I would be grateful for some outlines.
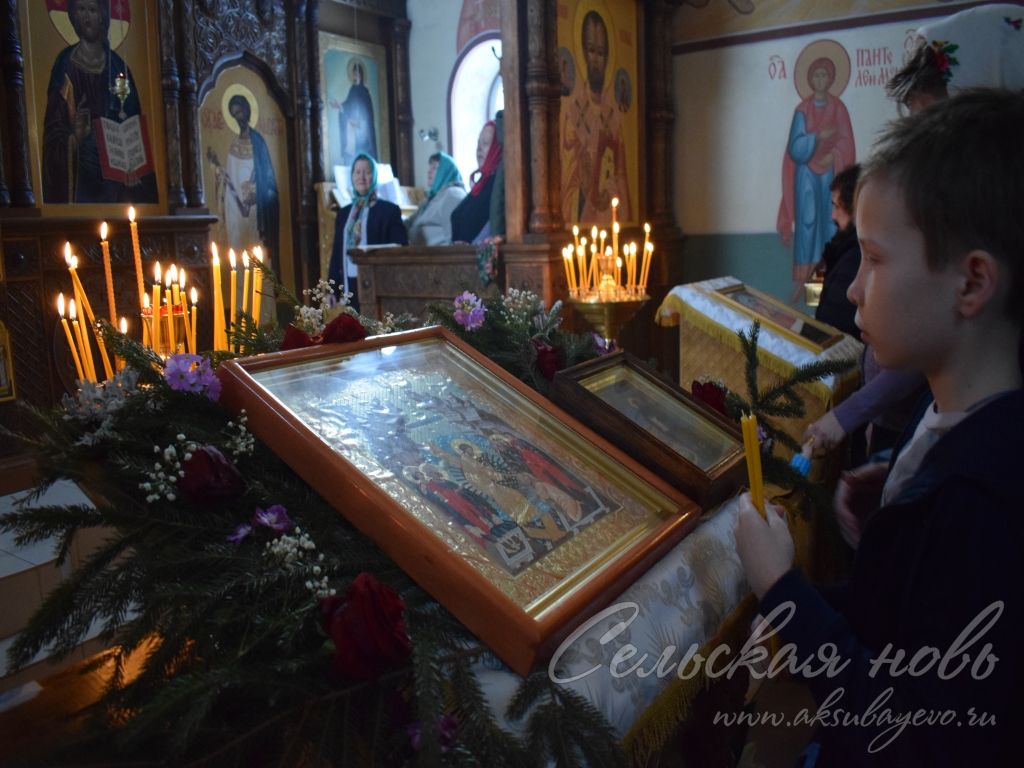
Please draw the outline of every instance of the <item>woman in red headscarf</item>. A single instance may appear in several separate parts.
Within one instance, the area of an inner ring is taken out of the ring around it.
[[[478,170],[470,176],[471,191],[453,211],[451,215],[452,233],[452,242],[478,242],[484,238],[496,233],[491,233],[491,201],[502,158],[502,145],[500,133],[496,121],[489,121],[483,126],[478,140],[477,153]]]
[[[851,122],[845,104],[829,92],[836,78],[836,67],[831,59],[823,57],[815,60],[808,69],[807,82],[812,91],[798,106],[795,111],[783,160],[782,179],[783,193],[777,220],[777,228],[784,244],[793,246],[793,272],[794,294],[791,301],[799,297],[824,248],[836,230],[832,220],[830,184],[835,174],[855,162],[855,146]]]

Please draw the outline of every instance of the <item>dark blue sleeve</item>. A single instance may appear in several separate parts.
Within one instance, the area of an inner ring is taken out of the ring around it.
[[[387,225],[386,238],[381,242],[390,243],[396,243],[400,245],[408,245],[408,232],[401,218],[401,210],[397,205],[391,204],[389,207],[389,212],[387,220]]]
[[[335,288],[343,288],[343,257],[344,227],[351,209],[351,204],[341,209],[336,215],[334,237],[331,256],[328,269],[327,279],[335,281]]]
[[[1011,729],[1022,713],[1020,685],[1023,676],[1019,647],[1023,627],[1020,508],[995,495],[986,494],[967,481],[946,483],[921,512],[925,527],[918,541],[905,540],[906,562],[899,573],[873,573],[871,577],[900,594],[897,626],[885,626],[879,636],[899,638],[888,647],[868,648],[844,614],[835,610],[795,569],[786,573],[763,597],[759,613],[768,617],[775,609],[793,609],[789,622],[776,622],[784,647],[790,643],[797,658],[819,673],[804,676],[818,704],[824,742],[832,753],[855,758],[842,765],[927,766],[999,765],[1011,742]],[[878,621],[870,595],[859,595],[858,622]],[[880,719],[887,712],[891,718],[934,717],[950,718],[946,721],[924,721],[899,728]],[[996,718],[987,728],[971,722],[971,716],[983,714]],[[821,655],[838,659],[831,674],[819,672],[825,665]],[[987,616],[991,625],[968,632],[969,625]],[[879,514],[904,515],[910,507],[883,509]],[[966,634],[975,642],[957,649],[957,637]],[[906,669],[916,655],[919,674]],[[876,535],[902,530],[885,526]],[[873,564],[858,562],[858,574]],[[904,654],[896,666],[885,661],[895,659]],[[949,657],[942,668],[939,663],[945,654]]]

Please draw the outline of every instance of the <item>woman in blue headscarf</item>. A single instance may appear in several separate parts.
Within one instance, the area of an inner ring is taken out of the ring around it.
[[[453,158],[444,152],[438,152],[430,157],[427,177],[428,197],[407,222],[410,243],[414,245],[447,245],[452,243],[451,213],[467,194],[463,181]]]
[[[391,244],[404,245],[408,243],[408,235],[401,218],[401,211],[397,205],[377,197],[377,166],[375,160],[364,152],[355,157],[351,170],[352,203],[341,209],[336,218],[334,242],[328,272],[328,279],[334,279],[337,288],[353,294],[351,305],[358,310],[357,285],[357,267],[348,254],[351,249],[371,245]]]

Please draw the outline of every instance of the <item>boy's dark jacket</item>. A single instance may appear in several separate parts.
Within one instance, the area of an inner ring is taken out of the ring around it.
[[[1024,476],[1024,390],[1018,390],[983,405],[942,437],[930,450],[910,486],[895,502],[881,509],[865,524],[850,584],[826,599],[793,568],[763,596],[760,611],[765,616],[785,601],[793,601],[796,613],[780,633],[784,643],[796,643],[800,658],[813,656],[824,643],[834,643],[847,665],[838,676],[808,679],[819,706],[831,693],[830,719],[874,713],[875,724],[824,727],[817,732],[822,749],[816,766],[990,766],[1019,764],[1018,731],[1024,724],[1024,674],[1024,501],[1021,493]],[[904,669],[921,648],[933,647],[918,658],[919,667],[952,651],[956,639],[985,609],[1000,600],[1003,612],[969,633],[976,640],[952,656],[946,667],[948,679],[939,679],[937,660],[925,674],[914,676]],[[897,726],[876,724],[888,712],[896,716],[920,711],[939,717],[949,709],[947,724]],[[887,643],[892,645],[887,659],[903,651],[899,675],[891,675],[892,665],[880,665],[872,678],[872,660],[880,658]],[[995,724],[971,723],[982,715],[995,717]],[[990,668],[986,650],[996,657]],[[903,439],[913,433],[916,418]]]

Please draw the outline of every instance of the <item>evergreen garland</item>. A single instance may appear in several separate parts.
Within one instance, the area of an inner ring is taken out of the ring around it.
[[[779,418],[802,418],[805,414],[805,404],[796,387],[815,382],[829,376],[838,376],[856,366],[856,360],[820,360],[798,366],[777,384],[761,389],[758,377],[759,368],[758,345],[761,323],[755,319],[748,332],[737,332],[745,360],[744,378],[747,390],[745,396],[731,390],[727,392],[725,402],[729,415],[738,421],[743,414],[750,413],[756,415],[758,427],[765,433],[764,444],[770,447],[776,440],[796,454],[801,450],[801,445],[774,421]],[[809,481],[804,475],[794,470],[789,463],[768,451],[762,451],[763,474],[767,481],[781,487],[801,491],[809,501],[811,508],[827,515],[826,519],[831,520],[831,497],[821,484]]]
[[[173,388],[169,363],[101,322],[108,349],[126,361],[124,369],[102,385],[83,383],[62,409],[46,411],[24,406],[29,426],[17,437],[37,461],[41,480],[31,497],[0,520],[19,545],[55,538],[62,563],[77,532],[100,528],[108,537],[42,604],[7,653],[12,668],[24,667],[44,648],[59,657],[72,652],[97,620],[110,649],[89,663],[107,676],[102,698],[92,710],[86,754],[113,765],[144,760],[167,765],[251,765],[256,761],[290,765],[400,765],[519,766],[579,764],[579,755],[599,756],[604,764],[619,754],[615,734],[596,710],[572,695],[525,682],[517,698],[521,712],[536,711],[520,737],[501,729],[488,707],[471,665],[489,652],[476,639],[245,428],[245,417],[230,413],[211,398],[220,382],[199,375],[230,352],[193,359],[188,386]],[[329,586],[339,594],[368,572],[401,595],[412,654],[373,680],[343,679],[328,673],[335,647],[321,619],[322,590]],[[566,344],[568,361],[596,352],[590,339],[574,340],[558,331],[557,307],[545,313],[535,296],[516,295],[520,315],[493,313],[501,321],[490,337],[503,361],[531,381],[547,382],[537,371],[535,339]],[[184,466],[207,446],[218,450],[244,479],[237,492],[204,503],[182,496]],[[96,505],[27,507],[63,477],[81,483]],[[229,335],[250,350],[275,348],[279,333],[258,328],[243,317]],[[302,554],[299,567],[270,553],[274,542],[301,534],[316,546]],[[295,528],[284,534],[255,523],[255,513],[282,504]],[[53,758],[66,765],[79,755],[77,744]],[[227,539],[243,525],[252,527],[240,542]]]
[[[451,303],[435,303],[428,308],[428,323],[441,325],[469,344],[513,375],[545,396],[549,394],[554,372],[595,357],[602,351],[603,340],[593,334],[576,334],[562,330],[561,301],[557,301],[546,311],[539,297],[531,292],[509,289],[505,295],[481,299],[467,291]],[[471,322],[460,316],[460,305],[478,308],[479,312]]]

